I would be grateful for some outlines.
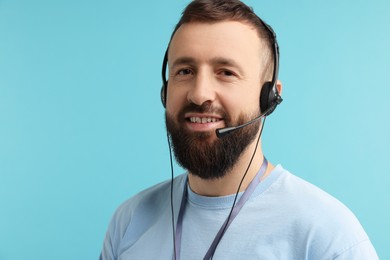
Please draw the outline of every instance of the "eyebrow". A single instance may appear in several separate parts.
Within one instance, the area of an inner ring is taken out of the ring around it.
[[[172,63],[172,71],[175,67],[186,64],[188,65],[188,64],[192,65],[196,63],[196,60],[194,58],[190,57],[181,57],[177,59]]]
[[[221,57],[216,57],[212,59],[211,58],[211,63],[214,64],[226,66],[232,67],[236,68],[241,75],[243,74],[243,72],[242,68],[235,60],[227,58]]]

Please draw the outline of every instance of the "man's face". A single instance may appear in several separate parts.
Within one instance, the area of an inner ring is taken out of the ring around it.
[[[219,140],[215,133],[216,129],[245,123],[259,114],[259,99],[261,87],[261,73],[263,69],[262,54],[263,45],[255,29],[244,23],[232,21],[225,21],[216,23],[188,23],[181,26],[177,31],[171,42],[168,55],[169,64],[169,78],[166,107],[167,128],[172,138],[175,154],[180,164],[186,168],[192,173],[204,178],[215,178],[222,177],[235,163],[244,149],[252,142],[258,131],[258,124],[254,124],[235,132]]]

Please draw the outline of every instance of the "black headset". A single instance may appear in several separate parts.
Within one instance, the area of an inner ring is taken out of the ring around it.
[[[279,63],[279,47],[277,42],[276,35],[274,31],[271,26],[270,26],[258,17],[262,25],[264,26],[272,41],[272,49],[274,61],[273,75],[271,81],[267,81],[263,84],[260,95],[260,109],[261,113],[265,113],[264,116],[268,116],[275,110],[276,106],[280,104],[283,100],[278,92],[276,86],[276,82],[278,77]],[[165,52],[162,67],[162,78],[163,84],[161,90],[161,102],[165,109],[166,106],[166,101],[168,82],[166,78],[166,72],[168,61],[168,56],[169,44]],[[173,34],[171,38],[173,38]]]

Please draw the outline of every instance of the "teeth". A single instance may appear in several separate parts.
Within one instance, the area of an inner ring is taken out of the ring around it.
[[[190,117],[190,122],[195,123],[200,123],[204,124],[206,123],[215,122],[219,121],[219,119],[210,117]]]

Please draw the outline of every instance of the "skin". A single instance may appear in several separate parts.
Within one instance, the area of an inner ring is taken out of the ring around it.
[[[191,102],[198,105],[206,103],[213,107],[223,109],[235,123],[240,115],[245,115],[253,117],[259,113],[259,97],[262,85],[261,74],[263,67],[262,57],[264,46],[255,29],[246,23],[234,21],[224,21],[215,23],[204,23],[194,22],[183,24],[177,31],[171,42],[168,55],[169,76],[166,109],[167,113],[173,117],[178,124],[179,121],[179,112],[182,107]],[[255,139],[242,154],[232,170],[223,178],[215,180],[205,180],[189,173],[189,182],[191,189],[198,194],[208,196],[220,196],[234,194],[243,175],[248,165],[256,144]],[[206,141],[211,142],[216,141],[215,129],[226,126],[223,115],[217,112],[203,114],[190,112],[184,115],[186,120],[182,124],[189,130],[194,132],[209,132],[210,134]],[[243,183],[241,190],[245,189],[256,174],[262,162],[263,154],[260,143],[253,162]],[[211,118],[212,122],[205,123],[191,122],[190,117],[198,119]],[[269,164],[265,177],[273,169],[273,165]],[[279,94],[281,90],[281,85],[278,81]]]

